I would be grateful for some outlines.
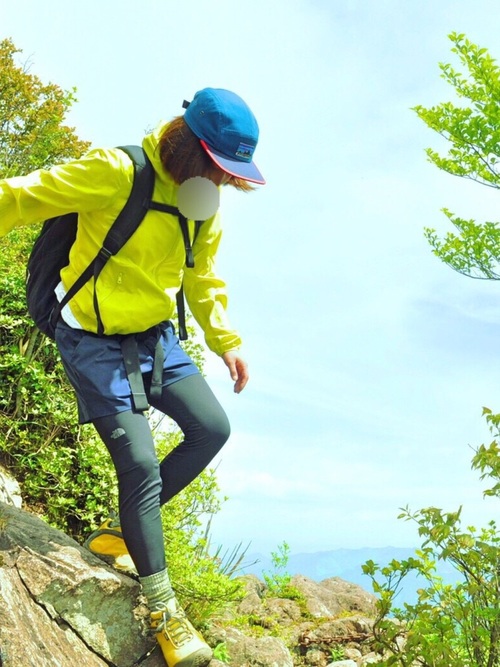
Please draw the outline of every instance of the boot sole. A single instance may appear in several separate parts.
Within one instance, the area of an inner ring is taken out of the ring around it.
[[[192,654],[188,656],[179,662],[175,663],[175,667],[206,667],[213,657],[211,649],[201,649]]]
[[[87,547],[87,549],[90,553],[104,562],[108,565],[112,567],[117,571],[133,578],[138,579],[138,574],[136,570],[129,568],[120,566],[116,561],[115,557],[105,554],[98,553],[94,551]]]

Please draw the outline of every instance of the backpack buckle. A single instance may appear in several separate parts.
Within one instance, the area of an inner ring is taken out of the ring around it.
[[[106,261],[113,255],[113,252],[103,246],[100,250],[98,254],[98,255]]]

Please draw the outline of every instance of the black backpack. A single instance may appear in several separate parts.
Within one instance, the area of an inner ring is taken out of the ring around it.
[[[128,154],[134,165],[134,180],[129,198],[105,237],[102,247],[94,259],[82,274],[68,290],[62,301],[58,302],[54,291],[60,280],[60,272],[68,264],[69,252],[76,238],[78,219],[78,213],[69,213],[50,219],[45,222],[28,259],[26,281],[26,293],[29,314],[40,330],[53,340],[57,322],[64,307],[91,278],[96,282],[101,271],[110,257],[118,252],[136,230],[150,208],[177,215],[180,223],[186,250],[186,266],[193,267],[194,263],[186,218],[175,207],[151,201],[154,187],[154,168],[141,146],[124,146],[119,148]],[[187,337],[183,292],[182,287],[177,296],[177,303],[179,326],[179,338],[185,341]],[[95,289],[94,290],[94,304],[98,325],[98,335],[104,335],[104,330]],[[201,224],[198,220],[195,227],[195,239]]]

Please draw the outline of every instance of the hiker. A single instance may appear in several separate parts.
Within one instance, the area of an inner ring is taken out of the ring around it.
[[[69,379],[77,396],[80,423],[92,422],[109,451],[116,470],[119,494],[119,519],[111,517],[86,541],[92,551],[118,562],[131,557],[151,613],[151,624],[169,667],[201,667],[211,660],[211,649],[188,620],[174,595],[166,565],[160,508],[198,476],[227,441],[230,431],[227,416],[192,360],[181,347],[171,319],[175,312],[177,294],[182,284],[189,308],[203,331],[208,348],[221,357],[227,367],[236,393],[242,392],[248,380],[248,369],[240,353],[241,339],[227,321],[225,283],[214,273],[214,262],[221,235],[220,219],[216,213],[201,223],[194,241],[194,222],[189,220],[189,239],[184,238],[177,215],[165,211],[178,205],[177,194],[181,185],[196,178],[215,186],[230,185],[245,192],[266,181],[252,160],[259,133],[257,121],[246,103],[230,90],[207,88],[198,91],[183,113],[144,138],[142,146],[154,169],[153,204],[127,243],[104,266],[98,278],[91,277],[63,308],[55,326],[55,339]],[[100,249],[106,234],[127,201],[134,181],[134,163],[121,149],[93,149],[82,158],[25,176],[0,181],[0,235],[17,226],[31,224],[72,212],[78,212],[77,236],[55,290],[59,303]],[[176,421],[185,439],[162,461],[158,461],[148,420],[131,388],[132,375],[127,373],[129,363],[134,362],[149,404]],[[134,359],[125,359],[123,341],[133,341]],[[186,252],[192,247],[194,266],[186,268]]]

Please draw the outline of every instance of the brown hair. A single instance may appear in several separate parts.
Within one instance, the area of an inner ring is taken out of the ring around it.
[[[180,184],[191,177],[200,176],[210,178],[211,173],[219,169],[202,147],[198,138],[187,125],[182,116],[178,116],[170,122],[160,137],[159,146],[160,158],[165,169],[169,172],[176,183]],[[244,191],[250,191],[254,189],[252,185],[243,179],[231,177],[227,184]]]

